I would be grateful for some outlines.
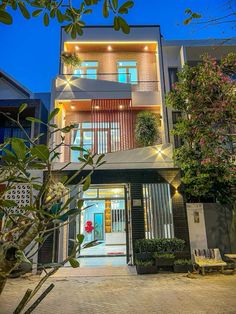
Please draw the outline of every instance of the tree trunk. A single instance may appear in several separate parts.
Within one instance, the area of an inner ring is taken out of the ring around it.
[[[39,226],[38,224],[34,224],[30,229],[24,230],[26,231],[23,236],[21,236],[19,240],[15,242],[17,243],[12,242],[8,242],[2,243],[0,241],[0,294],[1,294],[3,290],[6,283],[7,279],[12,271],[19,266],[22,262],[21,258],[19,256],[18,252],[20,251],[24,251],[27,246],[33,241],[38,234],[40,230],[39,231]]]

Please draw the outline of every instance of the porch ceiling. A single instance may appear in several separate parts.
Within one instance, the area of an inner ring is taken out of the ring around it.
[[[77,41],[79,42],[65,42],[64,46],[64,50],[70,52],[117,52],[121,51],[138,52],[156,52],[157,50],[157,42],[144,41],[140,41],[114,42],[104,42],[100,41],[94,42],[96,41],[86,42],[81,42]]]

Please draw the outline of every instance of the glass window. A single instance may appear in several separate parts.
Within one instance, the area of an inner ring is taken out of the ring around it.
[[[96,61],[84,61],[86,62],[82,62],[80,68],[74,70],[74,74],[79,77],[90,79],[97,79],[98,62]]]
[[[109,188],[99,189],[99,198],[113,198],[111,199],[118,198],[124,198],[124,190],[123,188],[119,188],[113,187],[115,188]]]
[[[120,61],[117,63],[118,75],[118,81],[121,83],[126,83],[137,84],[138,82],[137,61]]]
[[[172,67],[174,68],[168,68],[169,78],[170,90],[172,90],[174,84],[178,81],[178,77],[177,72],[178,74],[178,68]]]

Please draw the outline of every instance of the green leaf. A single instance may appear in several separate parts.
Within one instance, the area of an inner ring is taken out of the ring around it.
[[[119,15],[118,20],[119,18],[119,24],[122,30],[125,34],[129,34],[130,30],[130,28],[126,21],[121,17]]]
[[[4,199],[0,200],[2,208],[3,207],[8,207],[6,208],[16,207],[17,205],[17,203],[11,200],[2,200]]]
[[[59,23],[62,23],[64,19],[63,16],[63,15],[60,10],[57,10],[56,12],[57,18]]]
[[[78,260],[74,258],[70,258],[69,261],[69,262],[71,266],[71,267],[76,268],[77,268],[81,265],[80,264]]]
[[[9,25],[12,24],[13,20],[11,15],[7,12],[2,10],[0,10],[0,21],[1,23]]]
[[[83,191],[84,191],[88,190],[91,183],[91,176],[90,175],[88,176],[87,177],[83,185]]]
[[[43,243],[44,242],[44,238],[42,237],[39,237],[35,238],[35,241],[38,243]]]
[[[77,203],[78,208],[81,209],[83,207],[84,201],[83,199],[79,199]]]
[[[33,117],[26,117],[25,119],[28,121],[38,123],[43,123],[43,121],[37,118]]]
[[[96,162],[96,164],[100,164],[98,163],[104,158],[105,154],[101,154],[98,158]]]
[[[32,16],[35,17],[39,16],[42,11],[42,9],[37,9],[39,10],[36,10],[32,12]]]
[[[43,19],[44,25],[47,26],[49,25],[49,15],[46,13],[45,12]]]
[[[77,237],[78,243],[81,245],[83,243],[84,239],[84,235],[82,234],[78,234]]]
[[[128,13],[128,9],[132,8],[134,6],[134,2],[132,1],[128,1],[124,3],[119,9],[118,13],[122,14],[126,14]]]
[[[22,14],[26,19],[30,19],[30,14],[28,10],[23,2],[18,2],[18,5]]]
[[[37,145],[31,148],[31,154],[35,157],[36,157],[41,160],[46,161],[47,161],[50,155],[50,153],[48,147],[46,145],[40,144],[41,145]]]
[[[118,31],[120,30],[120,26],[118,17],[116,15],[114,18],[114,28],[117,32]]]
[[[112,4],[115,10],[118,8],[118,0],[112,0]]]
[[[19,108],[18,113],[20,113],[24,111],[27,107],[28,105],[25,103],[23,103]]]
[[[71,150],[76,151],[86,152],[86,149],[82,148],[84,147],[77,146],[73,146],[72,145]]]
[[[12,138],[11,142],[12,148],[16,155],[18,159],[24,160],[25,159],[26,151],[26,147],[23,141],[19,139],[15,138]]]
[[[105,0],[103,4],[103,15],[106,19],[109,15],[108,4],[108,2],[109,1]]]
[[[48,118],[48,122],[50,122],[60,111],[60,109],[59,108],[55,108],[49,115]]]

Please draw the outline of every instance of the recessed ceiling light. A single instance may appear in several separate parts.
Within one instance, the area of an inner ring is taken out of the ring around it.
[[[73,105],[70,106],[71,109],[75,109],[75,106]]]
[[[75,46],[75,48],[78,52],[79,48],[80,50],[79,46]]]
[[[112,47],[109,45],[107,49],[110,51],[112,51]]]
[[[93,108],[98,109],[99,109],[99,106],[97,105]]]
[[[146,51],[148,51],[149,47],[148,49],[148,46],[145,46],[144,49]]]
[[[123,105],[120,105],[119,108],[122,109],[123,109]]]

